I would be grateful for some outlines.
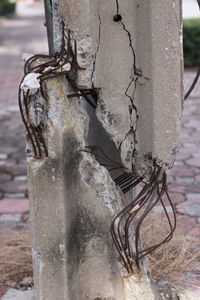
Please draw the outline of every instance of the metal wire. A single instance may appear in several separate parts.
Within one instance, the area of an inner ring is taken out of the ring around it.
[[[172,238],[176,225],[176,214],[171,200],[167,190],[167,177],[165,171],[153,160],[153,167],[150,178],[147,182],[140,176],[132,172],[129,172],[122,164],[111,159],[99,146],[93,145],[89,146],[90,150],[82,150],[94,155],[98,161],[110,171],[117,170],[122,173],[114,179],[115,184],[121,189],[123,193],[126,193],[135,187],[140,186],[141,190],[137,196],[114,217],[111,224],[111,235],[115,246],[119,254],[120,260],[129,275],[134,273],[135,267],[140,270],[140,262],[143,257],[149,254],[168,241]],[[140,240],[140,233],[141,227],[145,219],[152,210],[159,202],[163,209],[167,221],[169,225],[169,234],[158,244],[143,249]],[[165,194],[173,215],[170,216],[162,199]],[[100,154],[95,151],[99,150]]]
[[[150,179],[146,181],[134,172],[129,172],[121,162],[117,162],[112,159],[99,147],[95,145],[90,145],[90,147],[84,151],[95,155],[101,162],[100,164],[106,167],[110,172],[118,170],[121,174],[114,180],[115,184],[121,189],[123,193],[126,193],[138,185],[142,188],[138,195],[115,216],[111,224],[111,234],[122,263],[128,274],[133,274],[135,265],[140,270],[140,260],[163,244],[171,239],[176,226],[176,218],[174,209],[167,190],[166,182],[167,178],[165,173],[161,167],[154,161]],[[39,77],[41,85],[39,92],[44,99],[47,106],[48,99],[44,91],[45,80],[52,78],[65,75],[75,92],[68,97],[80,96],[84,97],[92,107],[96,108],[95,103],[90,101],[89,95],[95,98],[95,90],[80,90],[76,84],[77,69],[82,69],[77,62],[77,46],[75,40],[73,50],[72,47],[70,30],[66,37],[63,22],[63,40],[60,53],[53,55],[43,55],[37,54],[27,60],[24,67],[24,75],[20,84],[18,98],[19,106],[23,122],[32,145],[35,158],[41,158],[49,155],[44,134],[45,129],[38,126],[34,126],[30,119],[29,107],[34,98],[30,94],[30,89],[26,93],[22,90],[21,85],[28,73],[41,73]],[[159,244],[143,249],[140,240],[140,230],[144,220],[159,201],[161,203],[169,225],[170,232]],[[171,220],[162,198],[165,194],[173,212],[173,220]],[[70,72],[62,70],[66,63],[70,63],[72,68]],[[67,51],[65,45],[65,38],[67,41]],[[45,61],[39,64],[40,60]]]
[[[136,198],[131,201],[123,210],[119,212],[113,220],[111,226],[111,233],[113,240],[122,262],[128,274],[133,274],[135,265],[140,270],[140,260],[147,255],[171,239],[176,226],[176,215],[171,200],[167,191],[166,175],[160,167],[155,164],[151,177],[148,183],[145,183],[142,189]],[[169,224],[169,234],[159,243],[143,250],[140,241],[140,230],[144,220],[152,210],[154,206],[158,204],[160,201]],[[173,213],[173,222],[171,218],[168,213],[162,198],[165,193]],[[133,187],[143,182],[142,178],[135,178],[132,185]],[[115,182],[121,186],[122,178],[126,178],[127,174],[122,174]]]
[[[60,53],[56,53],[55,55],[51,55],[37,54],[29,58],[26,62],[24,66],[24,75],[21,81],[19,86],[18,97],[18,102],[22,119],[26,129],[30,142],[31,142],[35,158],[42,158],[48,156],[48,151],[44,135],[45,128],[33,125],[30,119],[29,108],[30,110],[30,105],[34,98],[30,94],[30,89],[26,93],[22,90],[21,86],[27,74],[32,73],[37,73],[42,74],[38,77],[41,86],[39,91],[37,93],[41,95],[44,99],[47,107],[47,101],[48,101],[46,93],[44,91],[44,85],[46,80],[61,76],[66,76],[68,80],[75,92],[67,97],[82,97],[94,108],[96,108],[97,101],[97,97],[96,93],[94,89],[88,90],[81,90],[77,87],[76,83],[77,69],[84,70],[78,63],[77,58],[77,46],[76,41],[72,41],[74,45],[72,50],[71,32],[68,29],[67,36],[65,34],[65,26],[63,21],[62,26],[62,34],[63,38]],[[66,71],[62,68],[68,63],[72,66],[70,71]],[[66,49],[65,40],[67,40],[67,51]],[[41,61],[47,60],[44,62],[40,63],[40,59]]]

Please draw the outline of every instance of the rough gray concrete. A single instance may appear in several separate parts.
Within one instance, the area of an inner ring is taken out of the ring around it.
[[[154,299],[152,294],[149,279],[142,278],[138,287],[137,278],[133,276],[123,282],[121,268],[118,262],[116,253],[112,243],[109,229],[112,216],[122,209],[122,195],[116,188],[106,169],[100,166],[90,154],[82,152],[85,148],[87,140],[87,134],[89,127],[89,117],[87,113],[85,100],[74,98],[70,100],[66,97],[68,88],[65,80],[51,80],[48,84],[49,102],[49,109],[48,114],[50,118],[47,129],[49,157],[41,160],[28,158],[29,174],[29,194],[31,201],[31,210],[33,229],[33,255],[36,293],[39,300],[68,299],[78,300],[83,299],[114,299],[118,300],[127,299],[128,287],[132,286],[133,290],[137,290],[137,300]],[[144,284],[146,288],[139,292]]]
[[[62,0],[62,12],[68,29],[72,30],[74,39],[76,39],[80,49],[80,58],[85,53],[86,59],[79,58],[80,65],[87,69],[79,72],[79,87],[91,88],[92,86],[98,89],[99,97],[97,116],[111,138],[120,150],[123,163],[131,170],[134,152],[134,162],[140,170],[145,156],[150,153],[167,166],[173,164],[180,128],[180,122],[182,107],[182,64],[181,21],[181,8],[180,1],[170,0],[163,4],[158,1],[115,1],[85,1],[83,6],[81,1],[76,1],[76,5],[72,0]],[[118,14],[123,18],[118,22],[113,22],[113,17]]]
[[[35,300],[33,291],[31,290],[24,291],[20,291],[15,289],[10,289],[6,292],[7,293],[3,295],[1,299],[4,300]]]
[[[157,158],[157,162],[166,165],[172,164],[179,131],[181,110],[181,90],[182,82],[181,74],[180,11],[180,1],[168,1],[161,6],[159,1],[139,3],[138,1],[84,1],[61,0],[60,5],[60,12],[65,22],[66,30],[72,32],[72,43],[77,40],[78,62],[82,69],[78,71],[77,86],[82,89],[96,89],[98,96],[98,105],[96,111],[92,111],[83,97],[66,97],[73,90],[64,78],[48,80],[46,90],[48,98],[47,120],[45,137],[48,149],[48,157],[38,160],[34,158],[28,158],[29,184],[33,230],[33,254],[36,292],[38,300],[70,299],[77,300],[83,299],[126,300],[155,300],[156,296],[147,274],[148,266],[145,261],[140,274],[135,274],[127,277],[118,261],[118,256],[112,243],[109,229],[112,218],[123,208],[127,200],[115,185],[107,169],[99,165],[93,154],[84,152],[89,143],[95,144],[94,133],[97,123],[100,128],[98,140],[105,140],[101,147],[110,142],[127,169],[132,170],[132,164],[137,164],[138,171],[145,172],[147,168],[144,163],[147,153]],[[61,40],[60,19],[58,12],[58,2],[54,0],[54,35],[58,51]],[[118,19],[120,14],[122,19]]]
[[[182,73],[183,75],[182,64],[181,19],[181,1],[170,0],[163,3],[160,1],[137,1],[137,13],[135,34],[137,62],[138,66],[143,70],[143,75],[149,79],[139,78],[135,97],[138,109],[139,120],[138,121],[138,158],[142,157],[144,153],[151,153],[165,164],[171,166],[174,161],[174,153],[177,149],[177,142],[180,132],[180,122],[182,110],[182,103],[183,99],[182,92]]]
[[[78,152],[86,146],[84,138],[88,127],[88,118],[83,103],[79,106],[76,98],[69,102],[66,96],[66,82],[54,80],[48,85],[51,94],[49,112],[51,119],[48,130],[48,136],[49,158],[40,161],[29,158],[29,170],[30,194],[32,201],[32,211],[34,231],[34,243],[33,256],[35,268],[35,281],[38,299],[42,300],[65,299],[94,299],[101,296],[107,299],[123,299],[117,263],[114,259],[114,250],[110,240],[109,228],[110,224],[109,212],[104,204],[99,201],[96,196],[96,190],[90,188],[86,181],[90,182],[90,177],[84,179],[88,174],[87,169],[82,170],[82,164],[88,162],[82,158],[89,155]]]

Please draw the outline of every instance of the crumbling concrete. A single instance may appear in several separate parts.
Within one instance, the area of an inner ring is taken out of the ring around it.
[[[135,291],[138,284],[138,278],[132,277],[123,281],[121,268],[112,242],[109,229],[112,216],[123,208],[121,192],[117,190],[107,170],[99,165],[90,154],[81,151],[85,149],[89,124],[85,100],[74,98],[69,101],[67,97],[67,81],[53,79],[48,84],[49,99],[50,103],[48,113],[49,119],[47,130],[49,157],[42,160],[37,160],[33,158],[28,158],[29,172],[29,190],[31,201],[31,212],[34,231],[33,238],[33,249],[34,271],[37,299],[43,300],[64,299],[109,299],[128,299],[126,294],[131,292],[125,288],[131,285]],[[145,282],[146,290],[138,288],[139,292],[136,299],[154,299],[151,290],[148,278]],[[140,288],[144,283],[144,278],[140,278]]]
[[[66,97],[72,92],[77,92],[65,77],[46,80],[47,101],[45,138],[48,150],[48,157],[40,159],[28,157],[29,185],[33,231],[33,249],[34,271],[37,300],[78,300],[82,299],[95,300],[149,300],[157,299],[150,281],[147,261],[143,261],[140,274],[126,274],[118,260],[118,255],[111,240],[110,229],[111,220],[131,199],[124,196],[112,179],[111,175],[105,167],[100,165],[97,158],[91,153],[85,151],[91,145],[97,145],[104,149],[115,160],[121,163],[130,171],[135,170],[144,176],[148,168],[145,161],[147,154],[157,158],[158,162],[167,166],[172,164],[174,151],[178,136],[181,111],[181,67],[180,18],[180,1],[168,1],[162,5],[157,0],[140,4],[138,1],[89,1],[53,0],[55,52],[59,52],[63,41],[61,21],[64,20],[66,37],[69,30],[71,35],[71,46],[77,44],[77,56],[79,67],[76,79],[77,90],[94,90],[98,97],[96,111],[89,105],[84,97]]]
[[[83,66],[87,69],[78,73],[85,78],[85,88],[95,87],[99,89],[99,95],[97,113],[98,118],[112,139],[120,149],[123,163],[131,169],[134,151],[134,159],[138,164],[138,168],[141,172],[141,162],[146,154],[152,153],[165,164],[172,166],[179,136],[182,105],[182,54],[181,31],[181,6],[180,1],[169,0],[164,4],[157,1],[122,1],[118,0],[112,1],[81,1],[63,0],[61,4],[61,12],[68,29],[72,30],[74,37],[83,50],[87,47]],[[122,18],[117,21],[116,15]],[[80,86],[84,86],[81,81]],[[80,59],[80,63],[84,60]]]

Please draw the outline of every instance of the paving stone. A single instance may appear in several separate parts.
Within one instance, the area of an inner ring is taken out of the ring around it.
[[[199,182],[195,182],[195,181],[191,183],[186,186],[186,192],[189,193],[200,193],[200,183]]]
[[[169,174],[170,174],[177,177],[187,177],[196,175],[200,173],[200,169],[194,168],[189,168],[185,166],[176,166],[170,170]]]
[[[4,193],[0,191],[0,200],[4,198]]]
[[[185,136],[189,137],[187,136],[192,136],[190,135],[194,133],[194,129],[192,128],[187,128],[185,127],[183,131],[182,129],[181,137]],[[182,122],[182,127],[184,125]]]
[[[27,176],[15,176],[14,179],[14,181],[22,181],[26,182],[27,180]]]
[[[21,218],[21,214],[19,213],[7,213],[5,214],[1,214],[0,217],[0,227],[14,226],[18,223],[20,222]]]
[[[194,143],[187,143],[185,142],[183,143],[183,147],[188,148],[192,147],[196,147],[197,145],[197,141]]]
[[[168,188],[170,193],[185,193],[186,189],[186,186],[182,184],[179,184],[175,182],[171,183],[169,183]]]
[[[17,151],[17,148],[16,147],[4,146],[6,147],[1,146],[3,147],[0,146],[0,153],[3,153],[8,155]]]
[[[186,201],[185,195],[180,193],[175,193],[169,192],[169,195],[173,205],[175,205],[183,202]],[[166,206],[170,206],[168,199],[166,195],[165,194],[162,198],[163,201]],[[159,205],[158,203],[158,206],[162,206],[161,202]]]
[[[200,121],[196,119],[192,119],[194,120],[190,120],[188,123],[184,124],[184,127],[188,128],[186,127],[192,128],[190,127],[195,128],[200,128]]]
[[[188,185],[193,183],[194,181],[195,180],[191,177],[177,177],[176,179],[177,183],[184,184]]]
[[[200,152],[198,153],[192,153],[192,157],[196,158],[200,158]],[[200,147],[199,146],[199,148],[200,148]]]
[[[200,216],[200,202],[190,201],[186,201],[182,203],[177,205],[176,207],[178,212],[189,215],[194,216]]]
[[[200,201],[200,193],[188,193],[186,196],[187,200],[190,201]]]
[[[200,175],[196,175],[198,176],[195,176],[195,180],[199,182],[200,182]]]
[[[0,160],[4,160],[8,158],[8,155],[4,153],[0,153]]]
[[[184,162],[179,160],[176,160],[174,164],[175,168],[177,166],[184,166]],[[173,170],[173,169],[172,168],[172,170]]]
[[[27,199],[12,199],[4,198],[4,199],[0,201],[0,213],[16,213],[21,212],[19,213],[25,212],[29,210],[29,200]]]
[[[33,290],[22,291],[14,289],[10,289],[3,295],[2,300],[34,300],[34,294]]]
[[[24,192],[28,189],[27,185],[28,184],[21,181],[17,181],[16,179],[16,181],[12,181],[4,183],[0,183],[0,190],[5,191],[3,192],[14,193]]]
[[[187,235],[187,233],[192,231],[192,230],[196,229],[196,225],[197,226],[195,217],[193,217],[185,215],[177,215],[177,230],[179,229],[182,231],[180,232],[185,232]]]
[[[198,153],[199,151],[199,147],[195,146],[197,147],[186,147],[188,148],[184,147],[180,150],[182,151],[180,152],[190,154],[192,155],[194,153]]]
[[[177,204],[181,203],[185,201],[185,195],[180,193],[171,193],[173,192],[169,193],[171,200],[173,204]]]
[[[28,198],[24,195],[26,195],[26,192],[22,193],[6,193],[4,194],[4,198],[21,199]]]
[[[16,164],[16,162],[14,161],[8,160],[10,161],[0,161],[0,171],[1,173],[6,172],[12,172],[12,170]]]
[[[13,159],[20,160],[24,159],[25,160],[26,159],[26,155],[25,150],[23,151],[18,151],[14,153],[11,154],[11,158]]]
[[[22,162],[18,164],[16,164],[16,161],[10,159],[6,161],[0,161],[0,173],[1,173],[5,172],[10,173],[16,176],[19,175],[26,175],[27,173],[27,167],[25,162],[24,160],[22,164]]]
[[[13,169],[12,170],[12,174],[15,175],[26,175],[27,173],[27,165],[24,163],[25,164],[21,164],[15,165]]]
[[[193,159],[186,160],[186,163],[190,166],[200,167],[200,158],[191,158]]]
[[[162,205],[158,205],[154,206],[154,207],[152,211],[153,212],[157,214],[163,214],[163,218],[165,218],[165,213],[163,208]],[[172,209],[171,206],[167,205],[169,206],[166,205],[165,208],[168,214],[171,214],[172,213]]]
[[[199,142],[200,140],[199,134],[195,132],[196,133],[192,132],[194,133],[188,134],[186,135],[181,137],[181,144],[182,142],[185,146],[185,143],[191,143],[189,142],[194,143],[195,143],[195,144]]]
[[[11,180],[12,178],[11,174],[5,173],[0,173],[0,183],[3,183]]]

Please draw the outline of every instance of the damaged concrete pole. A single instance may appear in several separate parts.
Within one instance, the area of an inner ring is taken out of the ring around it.
[[[132,200],[131,195],[124,195],[124,191],[114,181],[116,173],[109,172],[110,166],[127,172],[146,179],[150,178],[154,164],[162,166],[162,173],[172,166],[180,127],[182,88],[182,57],[180,37],[181,33],[180,16],[180,1],[170,0],[161,4],[159,0],[146,1],[120,0],[111,1],[103,0],[53,0],[54,51],[56,55],[51,66],[47,57],[38,57],[33,61],[36,80],[40,81],[41,88],[31,94],[29,85],[29,101],[25,101],[25,113],[28,119],[26,126],[33,146],[28,147],[28,166],[29,188],[33,234],[33,259],[36,300],[124,300],[148,300],[159,299],[149,276],[150,272],[147,259],[141,259],[140,272],[135,268],[130,273],[124,266],[123,261],[124,257],[117,252],[111,237],[110,228],[111,222],[122,209]],[[130,242],[134,250],[134,224],[130,228],[132,236]],[[104,151],[108,157],[107,163],[101,161]],[[45,151],[36,149],[42,142]],[[62,64],[64,55],[67,63]],[[95,148],[103,151],[95,153]],[[55,74],[61,69],[59,77]],[[134,251],[129,254],[134,258]],[[61,67],[55,68],[56,63]]]

